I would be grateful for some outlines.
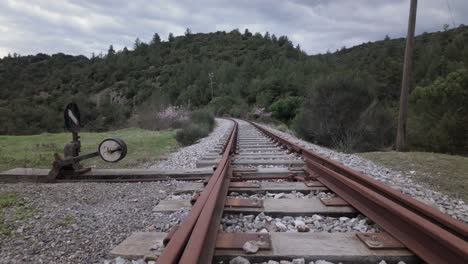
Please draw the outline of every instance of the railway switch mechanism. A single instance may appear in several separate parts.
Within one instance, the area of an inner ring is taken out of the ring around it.
[[[104,139],[98,146],[97,151],[91,153],[80,155],[81,149],[81,143],[79,133],[81,126],[81,120],[79,108],[76,103],[70,103],[65,107],[64,114],[65,127],[72,133],[72,141],[64,145],[63,157],[57,153],[54,154],[54,159],[51,170],[48,175],[48,180],[52,181],[86,173],[90,171],[91,167],[83,167],[80,161],[99,156],[106,162],[115,163],[125,158],[127,151],[126,143],[121,138],[112,137]]]

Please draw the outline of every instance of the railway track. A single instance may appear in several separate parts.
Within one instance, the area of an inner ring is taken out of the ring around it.
[[[180,225],[174,227],[163,239],[164,246],[158,255],[156,263],[246,263],[247,258],[251,263],[297,259],[293,263],[306,263],[319,259],[347,263],[377,263],[382,260],[391,263],[401,261],[408,263],[468,263],[468,225],[454,219],[373,179],[317,154],[280,136],[260,125],[240,120],[232,120],[235,124],[229,136],[198,162],[198,167],[214,167],[213,175],[202,183],[189,182],[179,189],[180,193],[196,193],[190,201],[169,201],[159,204],[157,210],[164,212],[191,206],[190,211]],[[320,218],[335,221],[333,226],[320,227]],[[356,227],[351,225],[357,221],[361,223]]]

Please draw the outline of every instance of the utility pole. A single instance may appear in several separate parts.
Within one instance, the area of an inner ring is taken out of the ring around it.
[[[213,85],[213,81],[214,73],[212,72],[211,71],[208,75],[208,76],[210,79],[211,94],[211,98],[212,100],[214,96]]]
[[[412,82],[412,71],[413,63],[412,59],[414,42],[415,26],[416,22],[417,4],[417,0],[411,0],[409,19],[405,52],[404,60],[403,73],[400,98],[400,103],[398,125],[397,131],[396,146],[397,151],[406,151],[406,142],[407,136],[406,132],[407,124],[408,100],[409,89]]]

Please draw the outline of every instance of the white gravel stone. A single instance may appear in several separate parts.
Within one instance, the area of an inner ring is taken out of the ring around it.
[[[272,199],[292,199],[305,198],[303,199],[312,198],[332,197],[336,196],[335,194],[326,192],[318,191],[309,191],[311,192],[305,194],[300,192],[292,191],[293,192],[285,193],[270,193],[266,192],[264,195],[264,193],[250,194],[244,193],[230,192],[228,197],[231,198],[246,198],[255,200]]]
[[[258,252],[259,248],[258,243],[257,245],[256,241],[248,241],[244,243],[243,248],[244,252],[248,254],[252,254]]]
[[[118,264],[125,264],[126,262],[126,260],[121,257],[118,257],[115,259],[115,263]]]
[[[287,226],[281,222],[276,222],[276,224],[275,224],[277,228],[281,231],[285,231],[287,228]]]
[[[449,215],[454,218],[468,223],[468,207],[464,206],[465,202],[460,199],[455,199],[436,191],[432,190],[421,182],[417,182],[412,176],[412,172],[403,172],[390,169],[379,165],[369,160],[363,158],[357,155],[342,153],[301,140],[296,137],[262,124],[262,126],[285,138],[317,153],[333,160],[384,183],[393,188],[403,193],[411,196]]]
[[[163,160],[156,164],[151,164],[146,167],[153,169],[191,169],[196,168],[196,164],[197,160],[203,156],[225,137],[229,134],[233,125],[233,122],[229,120],[216,118],[216,126],[214,129],[207,137],[200,139],[198,143],[180,149],[175,152],[170,154],[166,160]]]
[[[299,217],[285,216],[281,218],[273,218],[267,215],[260,217],[251,218],[251,217],[246,218],[241,214],[225,214],[221,221],[223,231],[228,232],[260,232],[264,233],[269,232],[357,232],[379,232],[380,230],[375,224],[371,223],[368,219],[361,215],[354,218],[347,218],[348,220],[340,219],[333,217],[327,217],[318,215]]]
[[[305,259],[303,258],[297,258],[299,259],[294,259],[292,260],[292,264],[305,264]]]
[[[333,264],[335,263],[323,260],[317,260],[316,262],[315,260],[315,264]]]
[[[234,257],[236,258],[230,260],[229,263],[230,264],[250,264],[250,261],[247,259],[243,257],[239,256],[238,257]]]
[[[111,250],[134,232],[145,231],[167,232],[174,225],[179,223],[188,212],[183,210],[169,214],[153,213],[152,208],[169,195],[176,189],[179,183],[175,181],[163,181],[161,182],[129,183],[67,183],[39,184],[21,183],[0,185],[0,192],[13,192],[22,198],[21,204],[30,209],[23,220],[14,219],[14,207],[4,208],[4,223],[16,225],[13,231],[18,231],[21,226],[22,234],[0,235],[0,263],[29,263],[32,258],[35,263],[103,263]],[[107,259],[109,263],[115,263],[116,259]],[[165,189],[164,193],[157,191]],[[129,261],[124,263],[133,263]]]

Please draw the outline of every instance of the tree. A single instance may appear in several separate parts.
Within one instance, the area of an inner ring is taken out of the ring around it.
[[[168,41],[171,42],[173,42],[175,39],[174,35],[172,34],[174,33],[169,33],[168,37]]]
[[[282,46],[289,44],[291,44],[291,42],[289,40],[287,36],[280,36],[278,40],[279,45]]]
[[[293,119],[296,115],[303,101],[301,97],[288,97],[277,100],[269,107],[269,109],[272,113],[274,117],[286,123],[287,123]]]
[[[357,129],[359,119],[362,113],[368,108],[372,101],[372,97],[368,89],[371,81],[366,80],[353,73],[341,72],[335,72],[316,81],[309,91],[300,112],[294,122],[294,129],[303,137],[314,142],[328,146],[349,145],[349,149],[354,149],[361,139],[356,137],[358,136]]]
[[[158,33],[154,33],[153,37],[150,43],[152,45],[156,45],[160,43],[161,41],[161,39]]]
[[[135,50],[139,48],[142,44],[141,40],[138,38],[137,37],[134,43],[134,48]]]
[[[468,101],[468,70],[464,69],[460,69],[436,80],[431,84],[427,86],[419,86],[415,88],[410,97],[412,117],[409,122],[410,130],[409,141],[413,146],[439,152],[466,153],[468,138]]]
[[[271,40],[274,42],[277,42],[278,40],[275,34],[272,34],[271,36]]]
[[[186,36],[188,36],[192,34],[192,32],[190,28],[186,28],[185,35]]]
[[[113,49],[113,45],[110,45],[109,49],[108,50],[107,56],[110,57],[114,55],[115,55],[115,50]]]

